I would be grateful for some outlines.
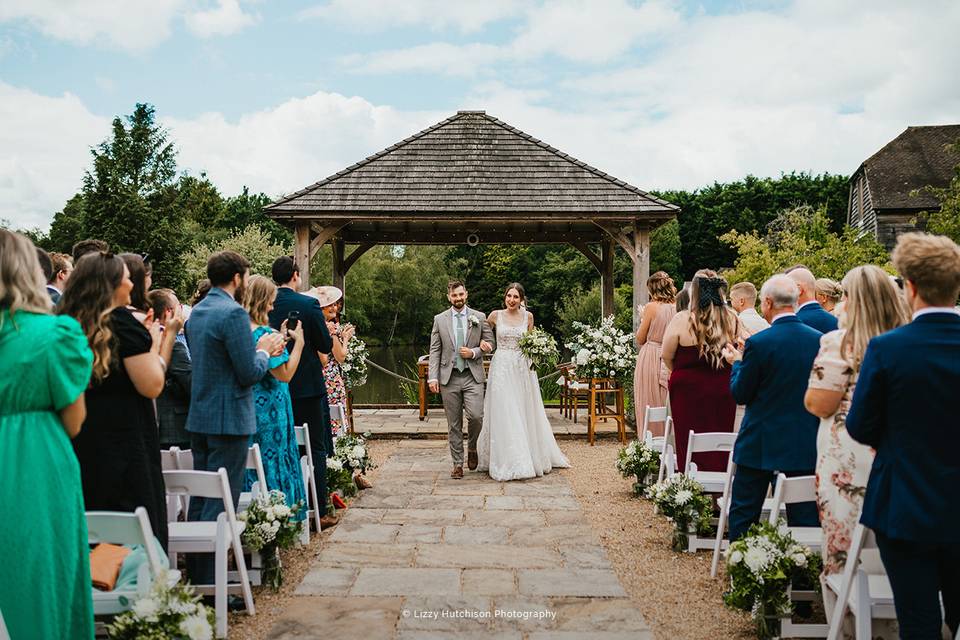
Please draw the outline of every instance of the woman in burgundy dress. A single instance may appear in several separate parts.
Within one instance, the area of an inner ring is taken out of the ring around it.
[[[673,418],[678,466],[682,467],[686,460],[689,433],[733,432],[736,410],[736,405],[730,391],[731,369],[720,353],[727,343],[736,343],[740,333],[737,315],[726,303],[727,282],[710,270],[700,270],[695,274],[690,290],[690,308],[676,314],[667,328],[663,339],[662,356],[664,364],[671,372],[668,385],[671,414]],[[700,471],[726,471],[728,454],[717,452],[694,454],[692,459]]]

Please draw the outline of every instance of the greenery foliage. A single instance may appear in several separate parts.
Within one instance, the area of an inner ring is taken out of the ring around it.
[[[960,163],[954,169],[954,175],[946,188],[927,188],[928,192],[933,194],[941,203],[941,210],[933,212],[928,212],[920,216],[920,221],[924,223],[927,231],[935,234],[948,236],[955,242],[960,243]],[[951,147],[960,154],[960,141]]]
[[[292,246],[288,243],[274,244],[271,236],[256,224],[252,224],[244,229],[226,237],[222,240],[213,244],[201,243],[188,251],[182,256],[183,274],[178,290],[185,295],[189,295],[198,281],[206,277],[206,264],[210,255],[219,251],[232,250],[246,257],[251,262],[251,273],[264,275],[270,278],[272,262],[279,256],[291,254]]]

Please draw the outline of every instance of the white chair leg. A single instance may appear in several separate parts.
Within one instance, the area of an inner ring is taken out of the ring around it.
[[[217,638],[226,638],[227,634],[227,546],[225,537],[218,535],[215,554],[215,598],[216,632]],[[222,529],[224,524],[218,523],[218,534]]]
[[[872,640],[872,615],[870,603],[868,576],[865,571],[858,571],[855,577],[855,588],[857,592],[857,605],[855,615],[856,640]]]
[[[234,558],[241,585],[242,593],[248,615],[255,615],[255,607],[249,578],[244,557],[242,545],[239,532],[232,536],[232,542],[229,533],[225,531],[224,543],[227,547],[232,546]]]

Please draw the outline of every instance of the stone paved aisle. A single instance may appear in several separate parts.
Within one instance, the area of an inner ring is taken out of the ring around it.
[[[464,480],[450,480],[447,447],[444,441],[403,441],[381,468],[375,488],[365,491],[349,508],[296,592],[296,597],[269,634],[270,638],[470,639],[477,638],[545,640],[549,639],[640,640],[654,638],[647,624],[631,604],[581,511],[580,506],[562,472],[526,482],[497,483],[484,474],[466,472]]]

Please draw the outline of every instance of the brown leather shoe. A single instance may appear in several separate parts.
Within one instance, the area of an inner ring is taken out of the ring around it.
[[[463,468],[462,466],[455,466],[451,473],[451,478],[456,479],[462,479],[464,475]]]
[[[372,488],[372,484],[365,476],[361,474],[357,474],[354,478],[356,484],[358,488],[362,490]]]
[[[472,471],[476,470],[478,466],[478,455],[476,451],[469,451],[468,454],[468,469]]]
[[[339,519],[337,516],[323,515],[320,520],[321,526],[321,530],[327,529],[339,523]]]

